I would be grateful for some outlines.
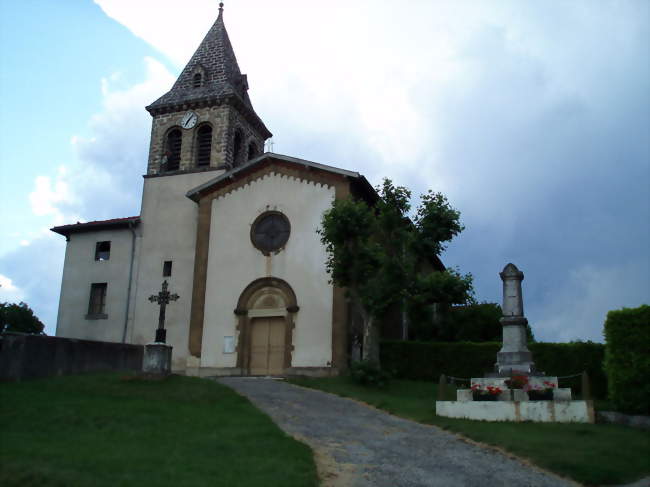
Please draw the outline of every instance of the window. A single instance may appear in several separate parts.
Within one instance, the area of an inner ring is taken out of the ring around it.
[[[199,127],[197,133],[197,166],[208,166],[210,163],[212,132],[212,127],[206,124]]]
[[[241,155],[242,149],[243,140],[242,132],[238,129],[235,133],[233,144],[233,166],[237,166]]]
[[[279,212],[265,212],[256,219],[251,228],[251,240],[254,246],[267,255],[271,252],[281,250],[288,240],[290,233],[290,225],[289,221],[285,215]]]
[[[96,261],[100,261],[109,260],[110,256],[111,242],[109,241],[96,242],[95,259]]]
[[[251,142],[248,147],[248,155],[247,159],[250,160],[256,157],[258,152],[257,149],[256,145],[252,142]]]
[[[193,88],[198,88],[202,86],[202,74],[200,73],[196,73],[193,77]]]
[[[164,165],[163,170],[170,171],[174,171],[179,169],[180,163],[182,140],[182,133],[180,129],[173,129],[168,133],[167,137],[165,150],[166,150],[163,160]]]
[[[91,285],[88,312],[87,318],[106,318],[105,308],[107,289],[107,283],[92,283]]]
[[[172,274],[172,261],[165,261],[163,265],[163,277],[170,277]]]

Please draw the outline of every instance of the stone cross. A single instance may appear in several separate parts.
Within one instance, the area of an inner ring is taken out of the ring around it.
[[[166,330],[164,329],[166,306],[171,302],[179,299],[179,295],[175,293],[171,294],[168,290],[168,282],[165,280],[162,285],[162,289],[157,295],[153,295],[148,298],[150,302],[155,302],[160,306],[158,327],[156,332],[155,343],[165,343],[166,339]]]
[[[503,327],[503,341],[501,350],[497,354],[496,370],[499,375],[524,374],[530,374],[534,372],[534,365],[531,352],[527,349],[527,337],[526,330],[527,320],[524,316],[521,281],[524,279],[524,275],[514,264],[508,263],[500,274],[503,284],[503,316],[500,321]]]

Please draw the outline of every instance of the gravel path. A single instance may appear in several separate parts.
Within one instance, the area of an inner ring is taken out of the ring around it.
[[[310,445],[314,449],[323,487],[349,487],[482,486],[547,486],[552,487],[578,485],[534,468],[495,450],[474,445],[438,428],[395,417],[357,402],[319,391],[298,387],[279,380],[256,378],[220,378],[219,382],[231,387],[248,398],[259,408],[264,411],[286,432]]]

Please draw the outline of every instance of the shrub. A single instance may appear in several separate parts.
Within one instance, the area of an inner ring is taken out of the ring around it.
[[[403,379],[438,381],[440,374],[464,378],[481,377],[494,370],[497,355],[502,343],[494,342],[475,343],[469,342],[426,342],[384,341],[381,347],[381,362],[387,369],[395,371],[395,377]],[[536,368],[550,376],[561,376],[580,373],[586,370],[590,378],[592,395],[596,398],[605,398],[607,394],[607,380],[602,366],[604,358],[604,344],[589,342],[574,342],[572,343],[535,343],[527,345],[532,353]],[[560,387],[571,387],[574,394],[581,394],[580,376],[572,379],[560,379]]]
[[[605,335],[606,341],[605,364],[609,386],[608,394],[609,398],[619,410],[631,413],[650,414],[650,306],[644,305],[637,308],[631,309],[626,308],[609,312],[605,324]]]
[[[376,387],[383,387],[387,384],[391,377],[391,374],[385,369],[381,369],[374,363],[367,361],[360,361],[358,362],[353,362],[350,367],[349,372],[352,381],[363,386]]]
[[[438,381],[440,374],[459,377],[482,377],[486,371],[493,370],[496,359],[496,354],[500,348],[500,344],[495,342],[476,343],[464,342],[421,342],[391,341],[382,343],[381,350],[381,363],[388,369],[394,370],[396,377],[404,379]]]
[[[544,371],[548,376],[563,376],[580,373],[584,371],[588,372],[591,388],[593,398],[603,399],[607,398],[607,378],[603,366],[605,354],[605,344],[588,341],[583,342],[577,341],[566,343],[536,343],[527,345],[533,354],[533,360],[538,370]],[[569,379],[560,379],[559,387],[571,387],[574,396],[582,393],[582,385],[580,376]]]

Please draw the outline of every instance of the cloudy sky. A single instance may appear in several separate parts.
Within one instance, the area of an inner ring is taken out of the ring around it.
[[[274,135],[274,151],[361,172],[375,185],[385,176],[419,194],[429,189],[444,192],[461,212],[466,229],[442,257],[446,264],[474,274],[478,300],[499,302],[501,298],[500,270],[511,261],[525,272],[524,293],[526,314],[538,339],[547,341],[602,340],[602,325],[608,310],[650,302],[650,1],[467,1],[449,0],[369,1],[229,0],[225,6],[225,21],[243,73],[247,73],[254,107]],[[47,230],[56,224],[138,215],[150,133],[150,117],[143,107],[167,91],[217,16],[216,0],[65,0],[0,0],[0,141],[2,232],[0,243],[0,301],[27,301],[54,334],[65,246],[64,238]]]

